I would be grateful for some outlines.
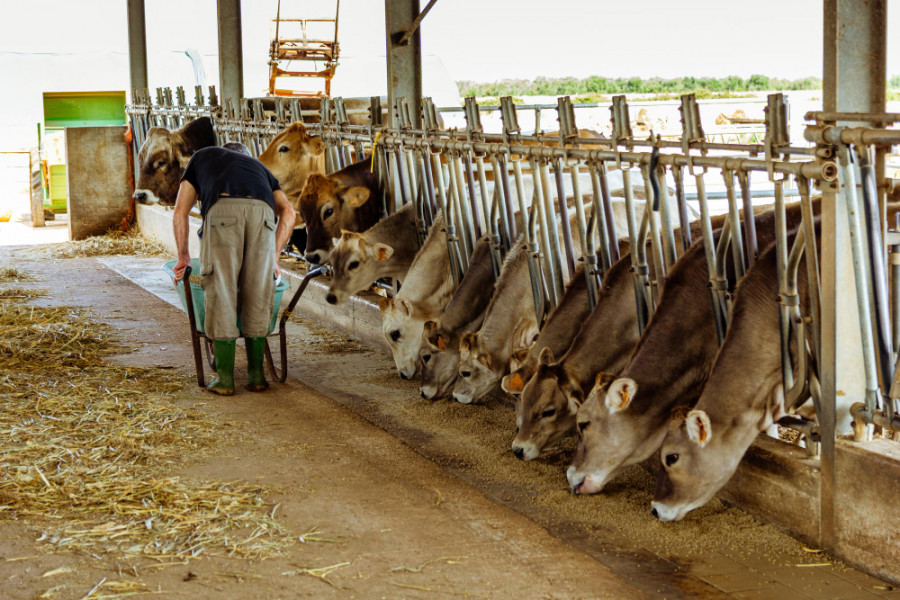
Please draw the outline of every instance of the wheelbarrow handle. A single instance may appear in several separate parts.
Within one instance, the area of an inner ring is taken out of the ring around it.
[[[190,279],[192,272],[192,268],[189,264],[185,268],[181,282],[184,287],[184,291],[191,336],[192,347],[193,351],[198,384],[201,388],[205,386],[200,345],[200,335],[197,331]]]

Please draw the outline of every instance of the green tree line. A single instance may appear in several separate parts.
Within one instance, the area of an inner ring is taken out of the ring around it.
[[[686,93],[701,90],[716,92],[792,91],[821,89],[822,83],[819,77],[809,77],[793,80],[769,77],[762,75],[753,75],[746,79],[736,76],[722,78],[688,77],[668,79],[655,77],[646,79],[637,77],[625,78],[611,78],[596,76],[579,79],[573,77],[557,78],[539,77],[533,80],[517,79],[507,79],[490,83],[479,83],[460,80],[457,84],[462,96],[491,97],[545,95],[552,96],[594,94],[629,94],[634,93],[657,94]],[[889,78],[889,88],[900,88],[900,75]]]

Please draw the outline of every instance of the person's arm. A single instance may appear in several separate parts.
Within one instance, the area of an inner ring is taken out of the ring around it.
[[[188,240],[189,234],[189,214],[197,198],[197,193],[192,184],[183,179],[180,184],[176,200],[173,219],[173,225],[177,251],[177,261],[174,269],[176,282],[183,278],[184,270],[190,263],[190,253]]]
[[[296,218],[296,213],[282,190],[278,189],[273,191],[276,213],[278,220],[276,231],[275,262],[275,274],[276,278],[280,275],[281,271],[278,261],[282,250],[286,245],[292,233]]]

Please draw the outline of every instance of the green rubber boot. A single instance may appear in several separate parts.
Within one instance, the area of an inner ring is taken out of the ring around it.
[[[208,391],[219,395],[228,396],[234,395],[234,365],[236,344],[235,340],[213,340],[215,362],[217,374],[212,379],[207,386]]]
[[[245,338],[245,345],[247,353],[248,373],[248,382],[246,389],[252,392],[262,392],[269,389],[269,385],[265,378],[264,367],[264,357],[266,338],[262,337],[248,338]]]

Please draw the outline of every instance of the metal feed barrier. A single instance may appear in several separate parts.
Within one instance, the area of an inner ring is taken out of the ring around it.
[[[371,98],[369,125],[352,125],[342,99],[322,99],[319,110],[302,110],[297,99],[254,99],[218,107],[212,88],[208,105],[197,87],[194,106],[185,104],[183,91],[158,90],[155,106],[146,92],[137,93],[138,102],[128,107],[136,153],[151,126],[176,128],[199,116],[210,116],[221,142],[241,141],[257,156],[292,121],[307,121],[307,130],[326,141],[326,171],[335,171],[366,155],[384,186],[383,214],[413,202],[421,241],[439,210],[444,214],[453,281],[463,278],[477,239],[488,234],[496,278],[504,256],[519,238],[527,246],[535,312],[540,324],[557,304],[581,262],[592,307],[596,302],[606,272],[619,258],[618,236],[627,233],[640,328],[645,327],[656,306],[666,273],[693,242],[688,225],[695,201],[707,263],[710,292],[720,342],[726,333],[735,283],[755,262],[759,252],[752,200],[763,195],[774,198],[784,394],[789,409],[812,399],[819,415],[822,402],[817,371],[822,351],[820,265],[812,198],[814,186],[836,186],[850,217],[854,269],[866,371],[866,401],[853,409],[858,439],[871,437],[874,426],[900,430],[897,402],[900,386],[894,352],[900,345],[900,232],[884,230],[882,191],[877,188],[873,163],[900,142],[900,132],[882,128],[841,128],[833,124],[844,119],[889,124],[900,120],[900,115],[840,115],[810,112],[806,136],[814,147],[791,147],[787,127],[787,106],[781,93],[769,96],[765,111],[765,134],[761,144],[711,142],[704,133],[695,96],[681,97],[681,139],[651,135],[643,139],[634,137],[625,96],[614,97],[611,108],[612,134],[605,138],[579,138],[574,106],[567,97],[557,100],[558,134],[522,133],[516,111],[542,108],[516,106],[509,97],[501,99],[502,132],[487,133],[481,123],[482,110],[471,97],[464,105],[465,126],[448,130],[441,127],[441,112],[427,97],[419,108],[422,126],[414,126],[408,102],[401,98],[392,108],[391,126],[383,124],[380,98]],[[780,423],[804,432],[809,453],[815,453],[819,436],[834,436],[815,421],[792,416]],[[728,214],[716,241],[708,188],[722,185]],[[796,237],[790,240],[785,222],[785,196],[799,195],[802,218]],[[627,232],[616,230],[613,181],[621,186]],[[808,315],[800,301],[799,270],[805,262],[809,301]],[[647,200],[641,207],[633,192],[633,183],[644,188]],[[766,189],[751,189],[764,176]],[[891,251],[885,262],[885,243]]]

